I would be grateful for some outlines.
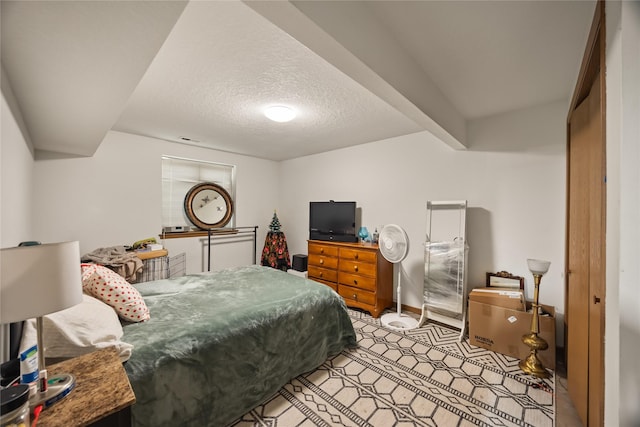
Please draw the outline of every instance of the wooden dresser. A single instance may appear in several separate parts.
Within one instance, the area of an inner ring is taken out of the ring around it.
[[[308,240],[308,278],[319,282],[331,287],[343,297],[347,306],[360,308],[370,312],[373,317],[379,317],[383,310],[393,305],[393,265],[382,257],[376,244],[366,243],[349,243]]]

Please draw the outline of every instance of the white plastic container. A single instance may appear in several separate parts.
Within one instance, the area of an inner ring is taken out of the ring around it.
[[[26,350],[20,354],[20,365],[21,383],[25,384],[32,383],[37,381],[39,376],[38,363],[38,352],[37,345],[33,345],[32,347]]]

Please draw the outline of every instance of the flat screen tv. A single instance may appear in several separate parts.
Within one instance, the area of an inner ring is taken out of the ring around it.
[[[345,202],[327,201],[325,202],[310,202],[310,207],[309,236],[310,240],[317,240],[347,242],[357,242],[356,229],[356,202]]]

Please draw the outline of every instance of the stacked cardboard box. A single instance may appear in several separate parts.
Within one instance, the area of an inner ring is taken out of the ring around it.
[[[525,301],[522,290],[477,288],[472,290],[469,296],[469,332],[470,344],[521,359],[525,358],[531,349],[522,342],[522,336],[530,332],[532,318],[531,303]],[[544,366],[550,369],[555,369],[555,316],[554,307],[541,305],[543,314],[539,318],[539,336],[546,340],[550,347],[546,350],[537,353]]]
[[[525,311],[526,307],[526,304],[523,291],[519,290],[495,288],[476,288],[471,291],[469,298],[470,301],[475,301],[484,304],[492,305],[516,310]]]

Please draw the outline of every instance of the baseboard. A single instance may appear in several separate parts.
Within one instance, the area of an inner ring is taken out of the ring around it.
[[[418,308],[410,306],[403,304],[401,304],[401,309],[407,311],[417,314],[422,314],[422,308]]]

